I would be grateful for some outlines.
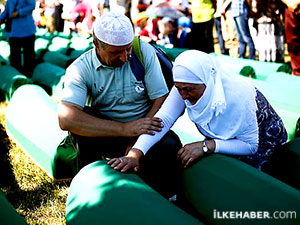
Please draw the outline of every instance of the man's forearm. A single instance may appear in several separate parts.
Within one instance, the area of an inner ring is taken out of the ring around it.
[[[66,130],[78,135],[92,137],[112,137],[121,136],[122,133],[124,133],[122,123],[110,120],[106,120],[97,118],[86,113],[80,107],[76,106],[66,103],[59,104],[59,121],[61,129]]]
[[[59,103],[58,115],[59,123],[61,129],[66,130],[78,135],[90,137],[136,137],[143,133],[153,135],[155,131],[160,131],[162,127],[161,120],[157,118],[149,117],[140,119],[125,123],[115,121],[111,120],[100,119],[96,117],[92,116],[88,114],[83,111],[82,107],[70,103],[64,102]]]

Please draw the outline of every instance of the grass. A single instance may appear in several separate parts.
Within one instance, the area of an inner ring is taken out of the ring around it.
[[[54,225],[52,224],[62,225],[66,224],[65,220],[66,200],[68,192],[69,182],[58,182],[50,177],[33,162],[31,158],[22,151],[7,135],[5,131],[5,110],[7,103],[0,103],[0,163],[1,167],[0,183],[0,187],[5,194],[8,200],[14,207],[18,213],[24,217],[27,223],[31,225],[44,224]]]

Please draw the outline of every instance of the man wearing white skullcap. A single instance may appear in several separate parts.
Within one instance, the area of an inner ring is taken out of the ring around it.
[[[148,183],[165,197],[169,197],[174,194],[174,190],[177,186],[176,179],[179,168],[177,162],[176,155],[181,146],[181,142],[175,133],[171,132],[167,133],[163,139],[145,155],[140,150],[130,150],[138,136],[143,133],[153,135],[155,131],[161,130],[162,126],[160,119],[152,118],[165,99],[168,91],[156,54],[152,46],[147,43],[140,42],[141,49],[145,71],[144,81],[138,81],[132,71],[129,62],[131,57],[134,35],[132,23],[124,14],[109,12],[99,17],[94,23],[93,30],[94,40],[93,38],[94,48],[84,53],[69,66],[66,71],[64,87],[61,98],[58,115],[61,129],[69,131],[73,144],[79,153],[79,168],[104,157],[112,159],[107,163],[120,172],[131,171],[137,172]]]
[[[117,46],[123,46],[129,44],[133,41],[134,35],[133,27],[129,18],[125,16],[122,16],[122,14],[111,12],[113,13],[108,13],[97,19],[94,23],[93,30],[96,37],[101,41],[107,44]]]

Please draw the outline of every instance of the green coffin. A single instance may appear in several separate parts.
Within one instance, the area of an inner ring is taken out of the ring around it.
[[[8,101],[10,100],[14,92],[22,85],[32,83],[32,81],[13,67],[9,65],[4,65],[0,66],[0,90],[3,94],[4,95],[4,99]]]
[[[53,38],[50,45],[48,46],[48,50],[51,51],[59,51],[59,50],[64,48],[69,45],[70,45],[70,40],[66,37],[67,38],[63,37],[57,36]]]
[[[15,209],[6,198],[3,192],[0,189],[0,224],[3,225],[26,225],[25,219],[20,215],[19,215]]]
[[[39,51],[48,49],[48,47],[51,43],[51,40],[41,37],[37,37],[35,41],[35,50],[37,54]]]
[[[67,131],[62,131],[59,126],[57,112],[57,103],[40,87],[36,85],[22,85],[14,94],[6,109],[6,130],[10,138],[20,145],[23,150],[42,168],[52,177],[59,179],[64,178],[69,178],[74,176],[72,168],[76,162],[76,153],[70,149],[59,145],[67,135]]]
[[[161,196],[147,185],[135,174],[126,174],[116,171],[108,166],[105,161],[98,161],[84,167],[73,179],[69,189],[69,194],[67,199],[66,218],[67,224],[72,225],[78,224],[81,225],[99,224],[108,225],[194,225],[202,223],[173,204]]]
[[[290,140],[294,139],[297,119],[300,117],[300,100],[299,102],[300,96],[300,77],[297,77],[288,75],[284,75],[281,73],[276,73],[270,75],[267,80],[263,81],[254,79],[246,78],[247,79],[262,92],[282,119],[286,128],[288,132],[288,139]]]
[[[47,50],[42,57],[42,61],[45,62],[47,62],[58,66],[65,69],[69,66],[70,62],[74,60],[70,58],[70,57],[58,51],[51,51]]]
[[[65,74],[65,69],[51,63],[45,62],[38,64],[34,69],[32,77],[33,82],[43,87],[49,95],[52,95],[59,96],[59,93],[62,91],[63,87],[63,81],[62,79]]]
[[[232,225],[239,224],[243,225],[250,224],[256,225],[263,224],[300,224],[300,220],[299,216],[300,210],[300,191],[238,160],[227,156],[215,154],[202,159],[191,167],[186,169],[183,174],[183,183],[184,197],[186,201],[196,212],[197,217],[201,218],[205,218],[204,222],[208,224],[225,224]],[[283,212],[294,212],[297,218],[289,219],[275,219],[274,216],[280,216],[272,213]],[[250,218],[250,212],[256,212],[256,218]],[[228,218],[229,212],[233,212],[233,218]],[[269,213],[270,218],[260,218]],[[238,218],[236,212],[240,213]]]
[[[0,47],[1,51],[0,54],[5,60],[9,61],[10,51],[10,47],[8,41],[4,40],[0,40]]]
[[[240,74],[241,71],[245,68],[250,67],[254,69],[256,75],[256,79],[263,80],[267,79],[268,75],[277,72],[277,70],[284,64],[282,63],[264,62],[256,60],[247,59],[241,58],[234,58],[230,56],[213,53],[209,53],[216,59],[217,59],[219,63],[226,72],[230,74]]]
[[[275,158],[273,165],[274,167],[272,172],[272,176],[273,176],[294,187],[300,190],[300,138],[296,138],[282,146],[277,153],[274,158]]]

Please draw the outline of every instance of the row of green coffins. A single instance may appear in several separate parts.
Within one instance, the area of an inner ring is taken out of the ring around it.
[[[65,69],[82,53],[91,48],[92,44],[92,38],[84,38],[76,34],[64,35],[59,32],[52,34],[48,33],[46,29],[38,29],[36,35],[35,47],[36,55],[36,66],[31,79],[27,79],[24,75],[9,65],[9,57],[10,53],[8,40],[1,36],[0,47],[1,50],[0,55],[0,73],[1,77],[0,88],[0,100],[9,100],[16,88],[25,83],[33,83],[41,86],[51,95],[58,96],[63,84],[61,79],[65,73]]]
[[[69,39],[65,37],[55,36],[50,39],[46,38],[43,36],[35,40],[35,48],[37,55],[37,62],[48,62],[66,69],[71,62],[73,61],[81,54],[92,47],[92,38],[84,38],[79,36],[75,36]]]
[[[86,45],[83,46],[87,46],[87,47],[83,49],[79,48],[78,49],[74,48],[76,46],[70,45],[68,48],[67,44],[62,42],[60,45],[55,44],[56,48],[50,46],[53,46],[53,44],[51,45],[49,40],[42,38],[40,38],[36,40],[36,59],[37,63],[46,62],[48,62],[61,67],[65,69],[75,59],[81,54],[86,51],[86,50],[91,48],[91,45],[84,44]],[[0,53],[0,57],[6,61],[9,61],[10,50],[8,42],[4,40],[0,41],[0,47],[1,51]],[[60,37],[55,37],[57,38],[54,38],[53,42],[57,39]],[[59,38],[63,40],[65,39],[61,38]]]
[[[61,32],[56,32],[52,34],[46,30],[48,29],[38,28],[36,33],[35,46],[35,52],[36,50],[38,60],[40,60],[40,51],[45,52],[43,51],[48,51],[52,54],[57,53],[56,57],[66,61],[70,59],[74,59],[79,54],[83,52],[87,49],[91,48],[92,44],[92,37],[85,38],[75,33],[65,34]],[[0,28],[0,47],[1,51],[0,54],[4,59],[9,60],[10,50],[9,43],[2,26]],[[51,60],[56,63],[62,63],[54,58],[49,59],[45,57],[45,60]]]
[[[0,101],[7,100],[5,101],[10,101],[14,92],[21,86],[25,84],[36,84],[42,87],[50,96],[58,97],[60,92],[63,87],[63,77],[65,74],[65,69],[61,68],[61,67],[48,62],[44,62],[37,64],[34,69],[32,77],[30,79],[28,78],[16,69],[8,64],[7,62],[3,61],[4,62],[0,67],[0,78],[1,76],[0,85]],[[1,63],[1,57],[0,60]]]
[[[7,40],[5,40],[5,35],[2,29],[0,29],[0,34],[1,38],[0,45],[1,52],[0,57],[0,75],[1,79],[0,86],[0,101],[5,100],[9,101],[14,93],[19,87],[23,85],[28,84],[35,82],[42,86],[45,82],[44,88],[48,90],[48,92],[52,92],[51,87],[48,87],[52,84],[56,86],[59,82],[57,81],[59,77],[63,76],[65,72],[63,69],[49,63],[43,63],[39,65],[38,64],[33,77],[37,79],[29,79],[21,73],[14,68],[10,66],[8,62],[10,53],[9,45]],[[17,213],[17,212],[7,199],[4,193],[0,189],[0,206],[1,210],[0,215],[0,224],[7,225],[18,225],[27,224],[24,218]],[[43,71],[44,77],[41,77],[41,71]],[[53,85],[54,94],[56,89],[55,89]],[[35,74],[39,74],[38,76]],[[38,81],[42,80],[42,82]],[[0,27],[3,28],[3,26]]]

